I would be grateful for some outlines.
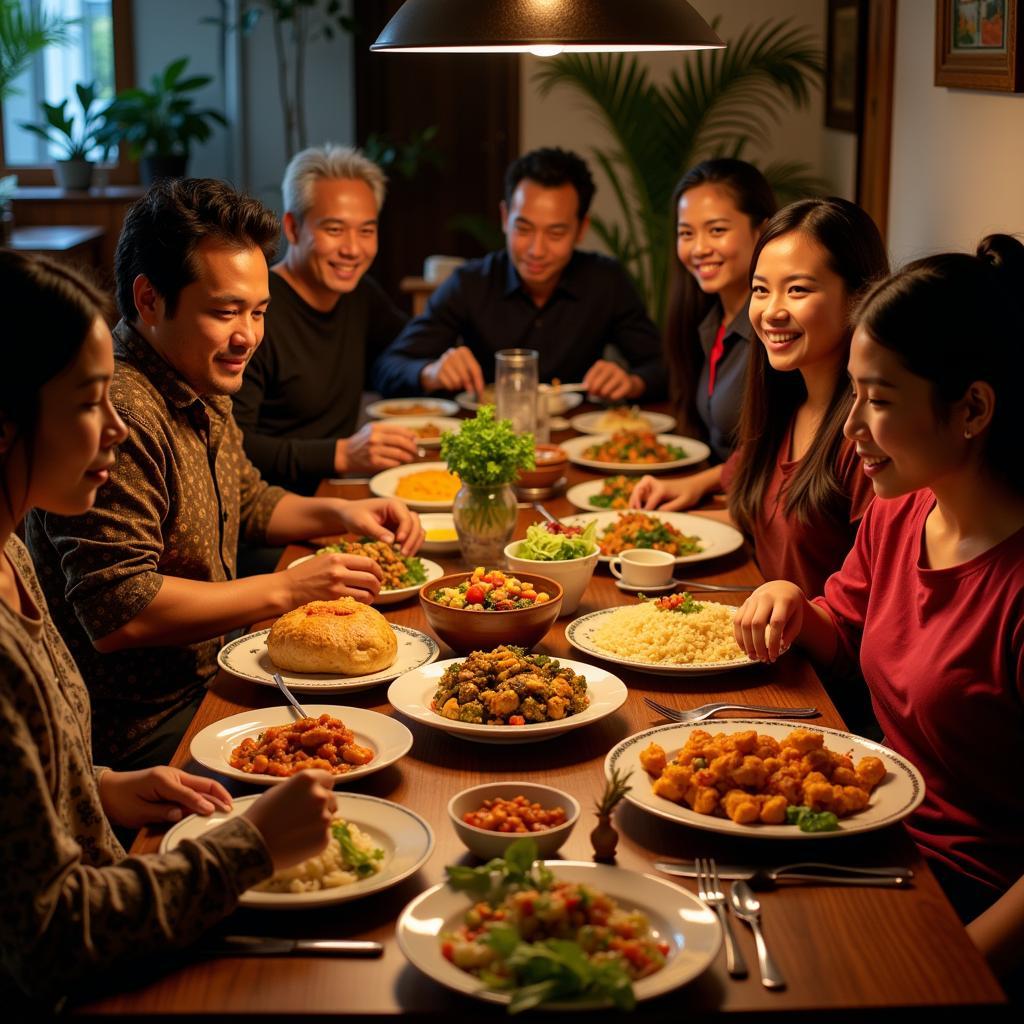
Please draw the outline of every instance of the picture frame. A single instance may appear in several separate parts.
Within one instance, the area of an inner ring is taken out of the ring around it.
[[[867,20],[867,5],[865,0],[829,0],[826,51],[825,92],[825,125],[830,128],[858,133],[862,122]]]
[[[1022,54],[1024,36],[1020,0],[936,0],[935,85],[956,88],[1008,92],[1024,92],[1024,60]]]

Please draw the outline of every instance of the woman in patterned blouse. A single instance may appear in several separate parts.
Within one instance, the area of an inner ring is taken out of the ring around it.
[[[110,829],[112,824],[133,828],[231,808],[231,797],[219,783],[166,767],[119,773],[92,766],[89,697],[74,663],[51,620],[27,552],[15,532],[30,506],[70,516],[88,510],[107,476],[126,428],[109,402],[108,387],[113,371],[112,339],[103,317],[105,298],[74,272],[53,262],[0,251],[0,299],[7,321],[0,340],[4,370],[0,375],[0,811],[4,834],[0,855],[0,992],[5,1007],[22,998],[55,1000],[77,982],[114,963],[186,944],[231,911],[246,888],[324,848],[334,800],[327,773],[305,772],[269,792],[247,812],[164,855],[127,856]]]

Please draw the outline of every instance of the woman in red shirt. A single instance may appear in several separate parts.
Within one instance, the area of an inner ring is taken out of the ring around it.
[[[1019,450],[1024,418],[1017,389],[1024,375],[1024,245],[998,234],[984,239],[975,256],[952,253],[919,260],[871,290],[857,312],[849,365],[855,399],[845,427],[879,498],[867,511],[852,552],[813,602],[789,581],[771,582],[756,590],[736,615],[736,639],[750,656],[773,662],[789,643],[800,643],[818,663],[859,662],[888,744],[922,770],[928,794],[907,825],[973,937],[999,974],[1019,981],[1024,955],[1024,794],[1016,768],[1024,741],[1024,465]]]
[[[759,566],[766,578],[786,578],[816,593],[852,546],[860,518],[873,494],[850,443],[843,440],[842,427],[852,402],[845,372],[850,340],[849,313],[866,286],[889,272],[884,244],[871,218],[853,203],[834,198],[799,201],[781,210],[765,226],[752,257],[750,320],[761,343],[751,347],[740,429],[741,445],[724,466],[671,482],[645,476],[634,490],[630,505],[650,509],[687,507],[720,483],[728,492],[730,512],[753,542]]]

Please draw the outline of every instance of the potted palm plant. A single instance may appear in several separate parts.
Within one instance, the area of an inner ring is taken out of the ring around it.
[[[189,58],[184,57],[170,63],[165,69],[151,77],[151,89],[133,88],[120,92],[105,111],[104,116],[119,140],[127,143],[129,157],[140,161],[141,176],[144,184],[151,184],[157,177],[179,177],[185,174],[192,144],[206,141],[212,133],[214,123],[226,125],[225,116],[213,109],[196,109],[191,94],[207,85],[213,78],[205,75],[183,77]]]
[[[89,155],[98,147],[103,158],[113,141],[102,111],[92,109],[97,99],[95,83],[76,83],[75,90],[82,112],[82,121],[79,128],[75,115],[69,115],[67,111],[68,100],[64,98],[59,105],[41,102],[46,121],[39,123],[22,123],[20,127],[60,147],[63,156],[55,161],[54,171],[57,184],[64,189],[85,190],[91,186],[93,167]]]

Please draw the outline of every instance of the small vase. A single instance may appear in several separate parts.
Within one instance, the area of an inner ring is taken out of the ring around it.
[[[619,836],[617,831],[611,823],[611,816],[600,814],[598,818],[598,824],[590,834],[590,839],[594,849],[594,860],[601,863],[615,863],[615,853]]]
[[[54,165],[54,174],[57,185],[65,190],[84,191],[91,187],[93,171],[93,164],[85,160],[76,159],[74,160],[57,160]]]
[[[517,520],[517,502],[511,483],[477,486],[464,483],[455,496],[452,510],[455,528],[458,535],[464,561],[472,568],[480,566],[490,569],[503,568],[505,564],[504,549],[511,538]]]

